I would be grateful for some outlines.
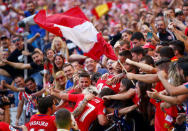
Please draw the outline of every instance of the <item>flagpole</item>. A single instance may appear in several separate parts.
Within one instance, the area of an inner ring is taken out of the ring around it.
[[[127,75],[128,72],[127,71],[119,59],[118,60],[118,61],[121,66],[126,73]],[[135,84],[133,80],[130,81],[133,83],[134,87],[135,85]]]

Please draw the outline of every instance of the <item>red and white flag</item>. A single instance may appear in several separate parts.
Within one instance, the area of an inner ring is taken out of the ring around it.
[[[72,41],[74,43],[83,51],[85,55],[94,59],[95,60],[99,60],[100,56],[105,55],[109,58],[114,60],[118,60],[115,54],[111,45],[106,42],[102,36],[102,34],[97,31],[93,25],[84,14],[79,7],[75,7],[63,13],[46,16],[46,14],[45,10],[42,10],[38,12],[34,18],[34,21],[41,27],[54,34],[58,36],[60,36]]]

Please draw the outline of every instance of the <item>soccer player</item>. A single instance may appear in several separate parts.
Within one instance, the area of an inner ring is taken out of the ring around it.
[[[26,125],[28,129],[29,130],[36,131],[41,130],[56,131],[55,118],[55,116],[51,116],[54,112],[55,111],[55,107],[54,100],[52,96],[46,96],[48,97],[44,97],[40,99],[39,100],[38,105],[38,109],[40,114],[36,114],[32,116],[30,120]]]
[[[78,107],[80,102],[87,101],[87,103],[80,115],[76,118],[77,123],[80,130],[83,131],[88,131],[89,127],[94,120],[98,118],[98,120],[99,124],[103,126],[107,124],[107,122],[108,122],[104,112],[105,108],[103,104],[104,104],[104,102],[101,98],[97,97],[95,97],[92,99],[88,101],[87,100],[85,97],[89,94],[97,94],[96,88],[94,89],[91,87],[89,87],[84,90],[88,90],[81,92],[84,94],[74,94],[62,93],[64,92],[59,93],[53,92],[53,90],[52,89],[51,94],[60,98],[64,100],[66,100],[71,101],[76,103],[75,108]]]

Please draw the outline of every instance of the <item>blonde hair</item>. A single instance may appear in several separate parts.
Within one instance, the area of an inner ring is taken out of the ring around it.
[[[90,86],[86,88],[81,92],[84,94],[90,94],[88,93],[95,94],[95,93],[99,94],[99,92],[95,86]]]
[[[65,41],[64,41],[59,37],[56,36],[56,38],[55,36],[52,42],[51,49],[56,53],[61,53],[66,59],[67,60],[68,60],[69,54],[68,53],[68,49]],[[60,52],[56,52],[57,49],[56,48],[55,43],[57,42],[54,42],[58,40],[61,44],[61,47]]]
[[[175,86],[178,86],[182,84],[183,83],[183,79],[178,69],[178,67],[177,62],[171,62],[171,63],[169,67],[168,73],[169,83]]]
[[[62,71],[58,71],[55,75],[55,88],[59,90],[65,90],[65,86],[63,87],[62,88],[56,80],[57,76],[60,75],[64,76],[66,79],[66,77],[63,71],[61,70]],[[67,79],[66,80],[67,82]],[[65,83],[66,83],[66,82],[65,81]]]

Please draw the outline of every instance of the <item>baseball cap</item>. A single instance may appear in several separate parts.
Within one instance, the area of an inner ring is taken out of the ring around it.
[[[153,49],[153,51],[156,47],[149,42],[148,42],[142,47],[146,49],[147,48]]]

